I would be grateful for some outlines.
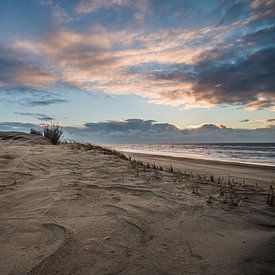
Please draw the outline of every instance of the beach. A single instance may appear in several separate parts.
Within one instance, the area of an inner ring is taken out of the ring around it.
[[[0,134],[0,274],[251,274],[275,274],[275,201],[267,203],[272,194],[275,175],[274,167],[152,155],[148,154],[122,153],[97,146],[75,143],[53,145],[47,140],[38,136],[15,132]]]
[[[273,166],[241,163],[221,161],[217,160],[216,161],[212,160],[198,159],[181,157],[165,156],[150,154],[141,153],[123,152],[127,155],[135,159],[145,161],[143,162],[155,163],[169,169],[170,166],[179,171],[182,171],[205,174],[212,174],[217,177],[223,177],[229,179],[234,179],[238,181],[244,181],[251,184],[261,184],[263,187],[269,184],[275,183],[275,167]]]

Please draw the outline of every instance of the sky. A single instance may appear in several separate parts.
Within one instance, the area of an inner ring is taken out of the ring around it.
[[[0,2],[0,130],[26,130],[28,126],[34,126],[52,122],[61,124],[71,136],[81,133],[98,140],[108,134],[107,140],[137,140],[137,134],[142,140],[179,141],[275,141],[275,0],[208,0],[135,0],[6,0]],[[203,138],[197,139],[198,129],[200,134]]]

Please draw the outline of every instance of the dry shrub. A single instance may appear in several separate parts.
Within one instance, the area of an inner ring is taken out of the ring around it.
[[[51,143],[55,145],[58,144],[61,137],[63,133],[60,126],[56,124],[52,124],[50,125],[45,125],[43,131],[44,137],[48,138],[51,142]]]

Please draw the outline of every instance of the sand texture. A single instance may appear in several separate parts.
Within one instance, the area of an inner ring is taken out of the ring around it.
[[[132,162],[98,147],[73,144],[52,145],[46,140],[40,137],[19,133],[0,133],[0,274],[275,274],[275,206],[268,206],[266,202],[272,191],[270,186],[275,174],[274,168],[214,163],[141,155],[132,155]],[[145,163],[133,161],[133,158],[142,159]]]

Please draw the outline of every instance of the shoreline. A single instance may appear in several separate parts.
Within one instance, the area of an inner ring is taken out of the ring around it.
[[[219,165],[219,164],[230,165],[241,166],[248,167],[252,168],[252,167],[256,168],[271,169],[275,169],[275,164],[273,165],[254,163],[250,163],[233,161],[223,160],[216,160],[204,158],[200,158],[181,156],[177,156],[167,155],[155,153],[149,153],[139,152],[127,151],[117,150],[126,155],[138,155],[151,156],[175,159],[178,160],[185,160],[206,163],[211,163]]]
[[[226,144],[222,143],[218,144],[214,143],[214,147],[208,146],[209,144],[201,143],[203,144],[191,144],[191,148],[188,144],[182,144],[183,146],[171,143],[172,144],[157,144],[153,143],[151,147],[149,144],[141,144],[139,147],[138,144],[122,144],[102,145],[127,153],[132,153],[156,155],[180,158],[194,159],[210,161],[217,161],[225,163],[256,165],[274,167],[275,169],[274,149],[275,144],[259,144],[251,146],[247,144],[238,146],[240,145],[237,143],[230,143]]]

